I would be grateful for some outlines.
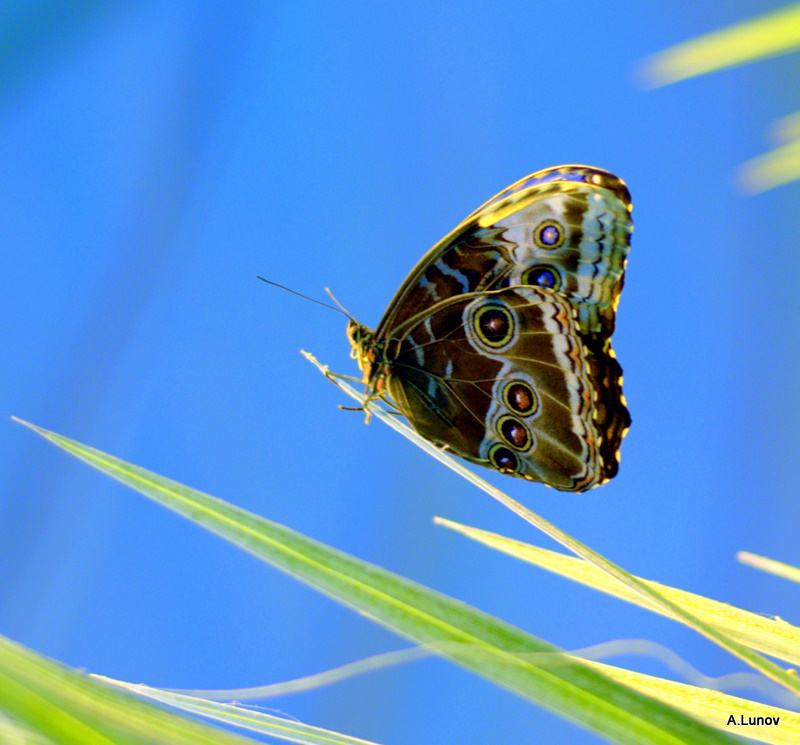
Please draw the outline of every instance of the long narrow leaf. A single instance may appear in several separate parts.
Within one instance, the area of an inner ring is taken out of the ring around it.
[[[800,667],[800,628],[753,613],[695,594],[637,577],[673,602],[745,645]],[[592,565],[586,561],[437,517],[437,523],[457,531],[486,545],[585,585],[670,617],[675,616]]]
[[[800,583],[800,568],[748,552],[742,551],[737,554],[738,560],[750,566],[783,578],[796,583]]]
[[[107,685],[44,657],[0,635],[0,710],[22,723],[20,734],[24,742],[36,742],[31,736],[60,745],[255,745],[254,741],[187,719],[112,688]],[[6,722],[6,730],[13,733],[13,723]],[[14,743],[10,737],[2,743]]]
[[[220,703],[203,698],[159,689],[139,684],[132,684],[103,677],[102,680],[121,688],[186,711],[256,732],[305,745],[376,745],[373,742],[340,734],[332,731],[306,725],[298,721],[280,717],[237,704]]]
[[[800,176],[800,140],[794,140],[743,163],[738,170],[739,181],[746,191],[753,193],[758,193],[797,180]]]
[[[646,59],[643,64],[642,77],[649,85],[662,85],[728,67],[800,49],[800,4],[790,6],[696,38],[671,47]]]
[[[589,662],[591,666],[612,678],[654,697],[704,721],[714,721],[731,732],[772,745],[797,745],[800,741],[800,716],[797,712],[752,701],[717,691],[655,677],[596,662]]]

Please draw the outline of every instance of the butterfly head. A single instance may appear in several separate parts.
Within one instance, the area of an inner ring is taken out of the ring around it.
[[[377,388],[377,383],[380,379],[379,370],[381,366],[381,358],[376,349],[375,336],[374,332],[354,320],[350,320],[347,327],[347,336],[351,346],[351,357],[356,360],[360,370],[363,372],[363,383],[373,389]]]

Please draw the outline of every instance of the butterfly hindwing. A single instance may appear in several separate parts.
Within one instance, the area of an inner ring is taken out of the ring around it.
[[[424,437],[471,461],[527,479],[570,490],[579,489],[605,474],[599,448],[602,437],[597,426],[592,379],[594,368],[578,332],[576,313],[570,303],[552,292],[534,287],[516,287],[493,292],[467,294],[442,303],[394,343],[387,379],[388,393]]]

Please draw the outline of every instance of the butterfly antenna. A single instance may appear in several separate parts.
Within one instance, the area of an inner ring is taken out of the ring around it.
[[[336,305],[341,312],[347,317],[351,320],[355,320],[354,318],[335,297],[330,289],[326,287],[325,290],[326,292]]]
[[[295,295],[312,302],[345,315],[348,319],[352,320],[352,318],[333,297],[335,303],[340,307],[335,307],[326,303],[310,297],[284,286],[257,275],[257,278],[269,284],[289,292]],[[326,287],[326,291],[330,294],[330,292]]]

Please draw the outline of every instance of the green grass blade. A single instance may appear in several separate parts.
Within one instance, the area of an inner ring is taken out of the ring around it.
[[[13,721],[0,713],[0,742],[4,745],[59,745],[51,739],[39,733],[33,731],[29,728],[18,721]]]
[[[27,425],[50,441],[94,467],[328,595],[370,617],[399,634],[423,645],[508,689],[535,702],[617,743],[644,745],[690,743],[733,743],[733,739],[666,705],[615,682],[583,663],[559,653],[556,648],[513,626],[458,601],[355,558],[235,506],[41,428]]]
[[[646,59],[642,65],[641,76],[646,85],[653,86],[663,85],[724,68],[800,49],[800,3],[790,6],[699,37],[671,47]]]
[[[742,164],[738,170],[738,177],[741,185],[747,192],[758,193],[800,179],[800,138],[775,148]]]
[[[254,745],[254,741],[185,718],[116,690],[92,678],[46,658],[0,635],[0,710],[22,725],[18,731],[24,742],[54,743],[65,745]],[[6,721],[6,730],[14,732],[13,722]],[[14,743],[12,736],[1,742]]]
[[[217,702],[206,699],[138,684],[131,684],[103,677],[101,679],[111,684],[146,697],[195,714],[263,734],[307,745],[376,745],[373,742],[340,734],[332,731],[306,725],[298,721],[276,716],[244,706]]]
[[[800,715],[796,712],[755,702],[718,691],[630,671],[597,662],[588,662],[592,667],[614,679],[667,703],[707,723],[770,745],[797,745],[800,741]],[[770,717],[772,722],[765,722],[766,717]],[[742,717],[747,724],[741,724]]]
[[[743,644],[794,665],[800,666],[800,628],[691,593],[647,580],[637,578],[674,603]],[[669,617],[681,620],[586,561],[447,520],[436,518],[437,523],[457,531],[488,546],[593,588]]]

